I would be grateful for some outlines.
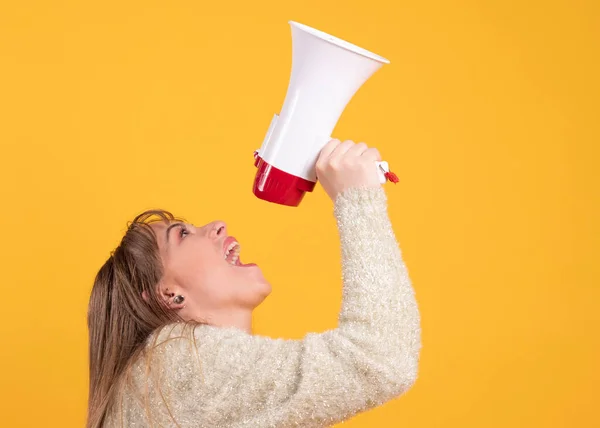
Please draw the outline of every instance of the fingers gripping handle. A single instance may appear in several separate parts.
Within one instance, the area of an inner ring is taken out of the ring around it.
[[[396,174],[395,174],[389,170],[389,164],[385,161],[380,162],[376,162],[376,166],[379,179],[381,184],[385,184],[388,180],[395,184],[399,182],[399,179]],[[254,150],[255,167],[257,164],[259,154],[259,150]]]
[[[389,170],[389,164],[385,161],[381,162],[376,162],[376,166],[379,179],[380,183],[383,184],[387,182],[388,180],[395,184],[399,182],[398,176]],[[254,151],[255,167],[258,163],[258,159],[261,154],[261,151],[264,151],[277,124],[279,118],[279,114],[275,114],[270,124],[265,137],[262,145],[260,149]],[[332,137],[328,138],[331,139]]]

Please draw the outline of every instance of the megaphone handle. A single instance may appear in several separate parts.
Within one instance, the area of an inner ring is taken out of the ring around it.
[[[384,161],[381,162],[376,162],[377,170],[379,178],[380,183],[383,184],[387,182],[388,180],[395,184],[399,182],[398,176],[389,170],[388,162]]]

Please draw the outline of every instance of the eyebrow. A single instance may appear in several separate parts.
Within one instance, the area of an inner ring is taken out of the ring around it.
[[[169,241],[169,234],[172,228],[179,226],[183,226],[184,224],[180,222],[177,223],[174,223],[170,225],[169,226],[166,230],[166,238],[167,244]]]

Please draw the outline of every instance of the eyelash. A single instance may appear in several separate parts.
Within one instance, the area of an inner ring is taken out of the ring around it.
[[[180,230],[180,238],[184,238],[188,233],[189,235],[189,231],[186,228],[182,226]]]

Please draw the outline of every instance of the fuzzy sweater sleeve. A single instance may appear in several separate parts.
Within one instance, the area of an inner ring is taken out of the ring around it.
[[[420,317],[411,282],[387,213],[386,197],[382,188],[372,189],[351,189],[338,196],[334,209],[341,240],[343,284],[343,295],[338,328],[322,333],[309,333],[301,340],[285,340],[249,335],[236,329],[199,326],[190,331],[190,340],[180,339],[186,336],[176,327],[160,334],[154,346],[161,360],[160,381],[154,385],[161,391],[150,403],[151,411],[168,426],[195,427],[317,427],[330,426],[399,396],[413,385],[417,376],[420,347]]]

